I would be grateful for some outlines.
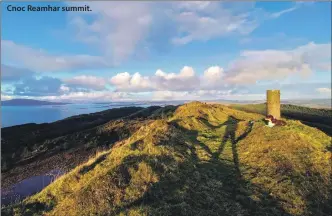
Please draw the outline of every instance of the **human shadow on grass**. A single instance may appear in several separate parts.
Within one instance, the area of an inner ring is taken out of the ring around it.
[[[198,119],[198,120],[205,124],[207,127],[215,129],[220,128],[220,127],[228,124],[228,123],[227,121],[218,125],[214,125],[210,123],[207,119],[201,117],[199,118]]]
[[[198,132],[193,130],[188,130],[178,125],[175,126],[180,129],[189,137],[192,142],[178,143],[167,147],[184,158],[183,162],[177,162],[170,156],[165,163],[165,158],[154,158],[148,155],[127,157],[123,162],[125,164],[136,164],[142,162],[147,163],[159,177],[159,181],[152,184],[144,194],[140,198],[119,207],[112,213],[117,214],[122,213],[126,214],[129,208],[147,206],[149,210],[149,215],[235,215],[239,214],[244,215],[289,215],[279,206],[279,201],[274,199],[267,191],[260,189],[258,195],[255,188],[256,195],[262,200],[269,200],[269,202],[262,202],[251,199],[253,189],[250,182],[246,182],[240,178],[236,170],[237,165],[231,164],[219,159],[215,159],[211,151],[208,146],[198,140]],[[202,147],[211,158],[211,160],[205,161],[200,160],[196,152],[196,146]],[[165,172],[161,167],[174,167],[175,164],[176,169]],[[153,161],[161,161],[163,166],[158,165]],[[233,141],[240,140],[239,137]],[[246,131],[249,133],[250,129]],[[189,147],[190,151],[187,151]]]
[[[227,121],[222,125],[225,125],[226,127],[225,132],[223,136],[222,141],[218,149],[213,155],[215,159],[219,158],[220,155],[223,151],[227,142],[230,141],[232,145],[232,148],[233,156],[237,154],[235,150],[236,150],[236,146],[235,146],[238,142],[246,137],[252,130],[253,125],[250,121],[248,124],[246,129],[243,134],[236,138],[236,135],[235,135],[238,128],[238,123],[242,121],[244,121],[231,116],[229,116]],[[238,159],[235,160],[238,161]]]

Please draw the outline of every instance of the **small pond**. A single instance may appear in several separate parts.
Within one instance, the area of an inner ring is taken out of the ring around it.
[[[14,185],[10,188],[6,190],[1,190],[1,205],[6,205],[15,203],[20,201],[27,197],[39,192],[44,188],[54,181],[57,178],[64,174],[64,172],[60,170],[52,170],[52,171],[44,175],[30,177],[30,178],[25,179],[18,183]]]

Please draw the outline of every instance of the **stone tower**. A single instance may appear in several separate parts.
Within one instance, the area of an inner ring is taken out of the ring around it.
[[[280,119],[281,114],[280,113],[280,90],[267,90],[267,107],[266,114],[268,115],[272,115],[274,118],[279,119]]]

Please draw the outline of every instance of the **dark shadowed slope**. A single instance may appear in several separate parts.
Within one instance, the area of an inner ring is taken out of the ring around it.
[[[87,114],[70,117],[53,123],[37,124],[27,124],[4,128],[2,128],[1,135],[1,156],[2,184],[6,186],[6,177],[9,172],[12,172],[12,169],[23,164],[39,161],[39,159],[49,158],[54,155],[68,151],[72,151],[79,147],[80,142],[82,142],[80,134],[89,134],[93,137],[94,130],[92,129],[113,119],[117,119],[122,117],[126,117],[139,111],[145,108],[137,107],[125,107],[123,108],[117,108],[91,114]],[[13,185],[15,182],[11,182]]]

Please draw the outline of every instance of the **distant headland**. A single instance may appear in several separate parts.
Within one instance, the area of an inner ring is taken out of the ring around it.
[[[34,106],[51,105],[65,105],[69,103],[55,102],[44,101],[29,99],[13,99],[11,100],[1,101],[1,105],[4,106]]]

